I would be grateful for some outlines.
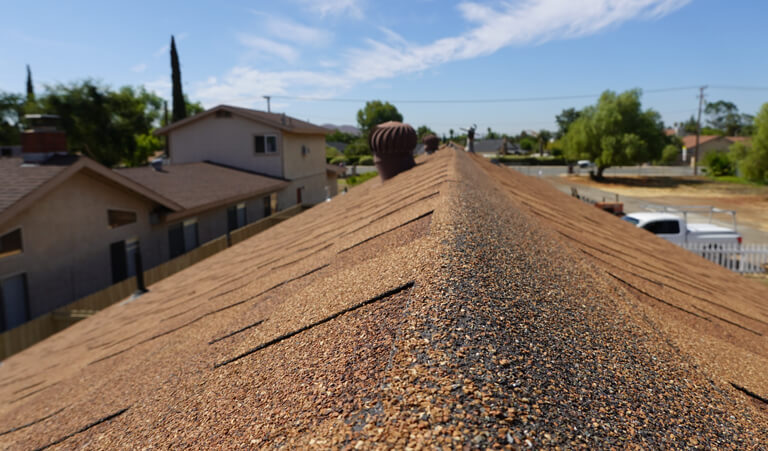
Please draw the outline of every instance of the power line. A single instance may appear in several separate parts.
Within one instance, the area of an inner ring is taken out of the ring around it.
[[[428,104],[446,104],[450,103],[461,104],[506,103],[549,101],[594,98],[599,97],[602,93],[590,94],[568,95],[534,97],[477,99],[409,99],[389,100],[389,102],[401,104],[413,104],[417,103]],[[311,97],[301,96],[275,95],[270,97],[288,100],[310,101],[317,102],[344,102],[365,103],[371,99],[339,98]],[[643,93],[660,93],[678,91],[694,90],[699,88],[699,86],[682,86],[680,87],[674,87],[642,90]]]

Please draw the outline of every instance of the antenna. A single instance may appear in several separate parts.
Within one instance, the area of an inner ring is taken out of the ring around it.
[[[267,111],[270,112],[271,112],[270,103],[271,96],[266,96],[266,95],[262,97],[265,98],[267,102]]]

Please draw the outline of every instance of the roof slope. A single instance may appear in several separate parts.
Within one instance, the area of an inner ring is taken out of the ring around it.
[[[136,301],[113,306],[8,359],[0,368],[0,447],[30,448],[59,444],[68,448],[167,447],[223,448],[267,446],[316,447],[371,445],[518,446],[607,446],[756,448],[768,440],[768,423],[762,399],[768,397],[767,364],[768,290],[555,190],[548,185],[452,148],[418,160],[417,167],[385,182],[375,179],[160,282]]]
[[[235,114],[245,118],[269,125],[285,132],[299,134],[329,135],[332,130],[280,113],[274,113],[226,105],[219,105],[202,112],[156,130],[154,134],[163,135],[173,130],[184,126],[222,110]]]
[[[190,210],[196,208],[249,197],[263,193],[278,191],[288,184],[283,180],[206,162],[164,165],[160,171],[155,170],[150,166],[115,170],[120,174],[178,203],[185,209]]]
[[[79,157],[72,155],[66,156],[53,156],[48,162],[38,165],[23,165],[22,157],[6,158],[0,158],[0,180],[2,180],[2,187],[0,191],[0,213],[16,202],[59,174],[71,165],[78,161]]]

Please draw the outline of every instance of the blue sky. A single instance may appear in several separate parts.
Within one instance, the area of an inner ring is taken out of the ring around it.
[[[684,120],[697,110],[697,86],[708,84],[707,100],[730,100],[743,112],[754,114],[768,98],[768,63],[764,25],[768,16],[768,2],[761,0],[557,0],[462,1],[424,0],[397,1],[345,0],[99,2],[39,0],[33,3],[1,1],[0,12],[4,25],[0,31],[0,90],[23,92],[26,63],[31,65],[37,91],[49,84],[93,77],[111,86],[142,85],[169,99],[170,71],[168,48],[171,33],[177,37],[185,94],[209,107],[221,102],[266,110],[263,95],[272,95],[272,109],[317,123],[354,124],[363,99],[379,99],[393,102],[413,126],[425,124],[442,134],[475,123],[479,129],[515,133],[525,129],[555,128],[554,116],[564,108],[591,105],[602,90],[645,89],[643,105],[658,110],[667,123]],[[478,100],[565,97],[584,95],[588,97],[494,103],[409,103],[415,100]],[[658,92],[652,90],[679,87],[688,89]]]

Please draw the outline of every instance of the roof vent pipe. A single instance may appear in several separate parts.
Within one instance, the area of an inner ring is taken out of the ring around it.
[[[374,155],[374,162],[383,181],[415,166],[413,151],[417,143],[417,134],[411,125],[391,121],[378,125],[371,134],[369,143]]]
[[[422,142],[425,147],[425,151],[427,154],[431,154],[438,150],[440,142],[439,138],[433,134],[428,134],[423,137]]]

